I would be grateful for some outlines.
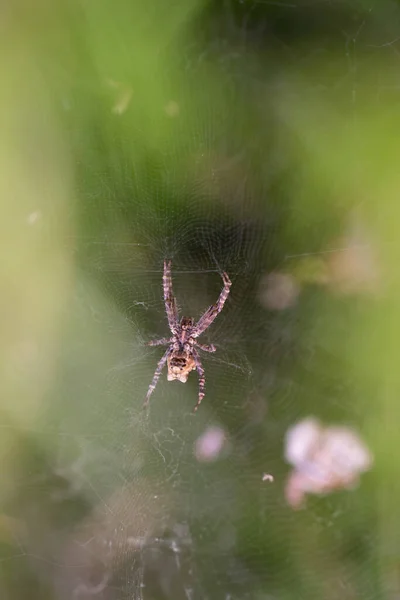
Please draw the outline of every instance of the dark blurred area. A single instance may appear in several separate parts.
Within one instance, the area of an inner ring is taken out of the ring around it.
[[[399,571],[397,451],[400,379],[398,374],[399,286],[400,8],[397,2],[206,0],[16,1],[1,5],[0,112],[1,281],[0,600],[132,599],[139,600],[399,599]],[[192,372],[185,386],[162,375],[146,412],[141,409],[162,351],[145,343],[169,335],[162,290],[163,262],[171,259],[174,290],[182,314],[198,318],[221,292],[223,270],[230,276],[233,288],[222,312],[200,340],[217,346],[216,353],[204,356],[206,395],[197,413],[198,375]],[[310,421],[288,451],[289,429],[313,416],[328,428]]]

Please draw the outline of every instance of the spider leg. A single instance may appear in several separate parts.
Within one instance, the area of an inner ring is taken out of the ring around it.
[[[146,398],[143,404],[143,408],[148,407],[149,399],[154,390],[156,386],[161,373],[167,361],[168,356],[170,352],[169,348],[164,354],[158,363],[157,367],[147,393]]]
[[[178,309],[175,297],[173,293],[171,271],[171,261],[164,261],[163,287],[165,307],[167,317],[170,330],[174,334],[176,334],[178,329]]]
[[[171,344],[174,340],[174,338],[161,338],[163,339],[153,340],[146,342],[146,345],[151,346],[167,345]]]
[[[196,338],[210,326],[217,316],[222,310],[230,291],[231,282],[227,274],[225,271],[222,275],[224,286],[216,303],[210,306],[204,314],[200,318],[198,322],[195,326],[192,334],[192,337]]]
[[[209,352],[211,353],[216,351],[216,347],[212,344],[211,345],[205,344],[201,344],[196,341],[196,346],[202,350],[202,351]]]
[[[195,413],[198,409],[205,394],[205,384],[204,369],[202,365],[201,360],[199,355],[195,349],[193,349],[192,354],[195,361],[196,367],[199,377],[199,387],[198,400],[193,410]]]

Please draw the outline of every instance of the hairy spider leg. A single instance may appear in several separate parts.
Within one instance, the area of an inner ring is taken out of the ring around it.
[[[170,330],[173,334],[177,334],[178,330],[178,309],[175,297],[173,293],[171,271],[171,261],[164,261],[163,286],[165,309],[167,317]]]
[[[204,375],[205,375],[204,369],[202,365],[200,357],[197,351],[193,348],[192,354],[195,361],[196,367],[199,377],[199,387],[198,400],[193,410],[195,413],[198,409],[205,394],[205,379]]]
[[[203,344],[196,342],[196,346],[203,351],[211,353],[216,351],[216,347],[212,344],[208,345],[209,344]]]
[[[167,345],[171,344],[174,340],[174,338],[161,338],[163,339],[153,340],[152,340],[146,343],[146,345],[151,346]]]
[[[204,314],[200,318],[198,322],[195,326],[191,337],[198,338],[211,324],[222,310],[230,291],[230,288],[232,284],[227,274],[225,271],[222,275],[224,286],[216,303],[210,306]]]
[[[158,380],[165,365],[167,361],[168,356],[171,352],[169,347],[158,363],[156,370],[154,374],[153,379],[148,389],[145,401],[144,400],[143,408],[146,408],[149,402],[150,397],[154,390],[157,384]]]

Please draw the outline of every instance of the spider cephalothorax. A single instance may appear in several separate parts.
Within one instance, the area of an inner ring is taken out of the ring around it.
[[[209,352],[216,352],[215,345],[200,344],[197,339],[211,324],[222,309],[229,294],[231,282],[227,274],[222,274],[224,287],[216,303],[209,307],[196,324],[192,318],[184,317],[179,321],[177,304],[172,290],[171,267],[171,261],[164,261],[163,287],[165,306],[168,322],[173,337],[148,342],[150,346],[168,345],[168,349],[158,363],[153,379],[149,387],[144,405],[146,406],[166,363],[168,367],[168,381],[175,380],[186,383],[189,373],[196,368],[199,375],[199,388],[198,401],[194,409],[196,411],[204,396],[205,383],[204,372],[199,354],[197,349]]]

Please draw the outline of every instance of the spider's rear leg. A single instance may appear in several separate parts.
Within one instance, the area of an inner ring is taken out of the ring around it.
[[[148,390],[145,401],[144,400],[143,406],[144,410],[148,406],[150,397],[154,390],[157,384],[158,380],[165,365],[167,361],[168,356],[170,352],[169,347],[160,360],[158,364],[151,383]]]
[[[205,375],[204,369],[202,365],[201,360],[197,352],[193,349],[192,353],[195,361],[196,367],[199,377],[199,387],[198,400],[193,410],[196,412],[205,394],[205,380],[204,373]]]
[[[216,351],[216,347],[212,344],[203,344],[196,342],[196,346],[202,350],[206,352],[212,353]]]

